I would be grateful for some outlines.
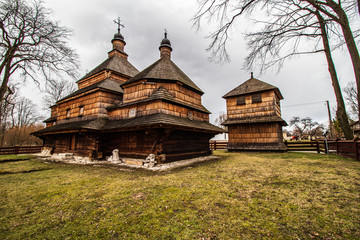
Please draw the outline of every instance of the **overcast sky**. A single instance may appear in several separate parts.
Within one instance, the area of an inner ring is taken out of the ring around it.
[[[215,119],[221,111],[226,111],[225,100],[221,97],[250,78],[250,72],[244,71],[242,67],[247,51],[245,42],[242,34],[252,26],[239,23],[232,35],[228,47],[231,59],[230,63],[219,65],[208,60],[210,55],[206,50],[210,42],[206,37],[213,29],[205,21],[198,32],[193,28],[191,19],[197,10],[197,0],[138,0],[134,1],[126,0],[44,0],[45,6],[54,10],[54,17],[60,24],[73,30],[74,35],[70,43],[79,55],[81,64],[80,77],[97,66],[107,58],[107,52],[112,49],[111,41],[118,28],[112,21],[119,16],[125,27],[121,32],[126,42],[125,51],[129,56],[128,60],[140,71],[159,59],[159,45],[166,27],[173,48],[172,59],[205,93],[202,98],[203,105],[212,112],[211,121]],[[288,122],[294,116],[309,117],[318,122],[328,123],[328,116],[325,102],[329,99],[332,109],[336,104],[324,54],[313,55],[304,56],[288,61],[278,74],[277,69],[271,69],[261,75],[254,71],[254,77],[278,87],[285,99],[281,101],[283,119]],[[348,53],[345,49],[334,54],[340,83],[343,89],[349,81],[354,81],[354,76],[349,59]],[[36,87],[30,85],[24,94],[33,94],[38,91]],[[39,93],[35,99],[40,106],[40,93]]]

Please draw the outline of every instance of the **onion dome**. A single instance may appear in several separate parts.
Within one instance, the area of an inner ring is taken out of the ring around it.
[[[120,32],[119,32],[115,34],[114,35],[112,42],[116,40],[124,41],[124,38]]]
[[[171,44],[169,39],[167,37],[167,32],[165,31],[164,35],[164,39],[161,41],[159,49],[162,47],[167,47],[171,49],[172,50]]]

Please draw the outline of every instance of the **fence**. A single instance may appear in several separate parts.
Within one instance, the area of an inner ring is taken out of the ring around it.
[[[315,151],[318,153],[323,152],[327,152],[326,149],[326,145],[325,147],[324,141],[284,141],[284,144],[288,147],[288,151]]]
[[[310,141],[284,141],[285,145],[288,147],[288,151],[308,151],[306,152],[313,151],[319,153],[327,153],[336,154],[358,160],[360,160],[360,141],[356,140],[328,140],[327,142],[324,140],[314,140]],[[209,145],[211,150],[227,149],[227,145],[228,141],[226,139],[221,141],[210,141]]]
[[[40,153],[42,148],[42,146],[16,146],[12,147],[1,147],[0,150],[0,155],[4,155],[21,154],[25,154]]]
[[[210,150],[216,150],[227,149],[227,147],[228,141],[226,140],[220,140],[214,141],[212,140],[209,142]]]
[[[336,153],[336,154],[351,158],[353,158],[357,160],[360,160],[360,155],[359,151],[360,147],[360,142],[356,140],[330,140],[328,141],[329,151],[331,153]]]

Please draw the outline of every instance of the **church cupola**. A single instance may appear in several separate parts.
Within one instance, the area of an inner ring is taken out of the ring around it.
[[[124,37],[119,33],[121,32],[119,32],[115,34],[114,37],[111,42],[112,42],[113,46],[113,49],[121,51],[124,51],[124,47],[126,44],[125,40],[124,42]]]
[[[120,27],[124,27],[125,26],[121,24],[120,19],[121,18],[117,18],[117,19],[113,21],[118,25],[118,31],[114,36],[114,37],[111,42],[112,42],[113,46],[113,50],[114,49],[121,51],[124,51],[124,46],[126,45],[126,41],[125,43],[124,38],[120,32]]]
[[[114,23],[118,25],[118,31],[114,36],[112,40],[113,48],[108,54],[109,57],[116,55],[123,57],[124,57],[126,60],[128,56],[124,51],[124,47],[126,44],[126,43],[123,36],[120,32],[120,28],[125,26],[120,23],[120,18],[116,18],[118,19],[114,20]]]
[[[167,33],[165,29],[164,37],[165,38],[161,41],[159,49],[160,51],[160,58],[170,59],[171,57],[171,53],[172,49],[170,41],[167,37]]]

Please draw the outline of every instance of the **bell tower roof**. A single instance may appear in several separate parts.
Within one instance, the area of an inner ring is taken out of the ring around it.
[[[161,41],[159,49],[160,51],[160,57],[161,59],[165,58],[167,59],[171,59],[171,55],[172,49],[170,40],[167,37],[167,33],[166,28],[164,34],[164,39]]]

